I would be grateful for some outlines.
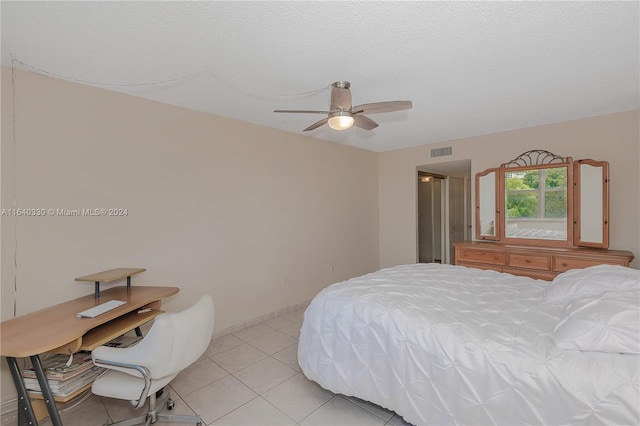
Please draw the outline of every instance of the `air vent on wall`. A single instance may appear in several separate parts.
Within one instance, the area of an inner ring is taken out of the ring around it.
[[[438,157],[452,155],[452,147],[443,147],[445,148],[441,148],[431,149],[431,157]]]

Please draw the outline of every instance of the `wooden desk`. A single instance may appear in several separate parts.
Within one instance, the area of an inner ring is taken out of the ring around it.
[[[91,350],[151,320],[162,312],[160,308],[161,300],[178,293],[179,287],[154,287],[136,286],[134,287],[115,287],[101,292],[100,298],[96,298],[92,294],[57,305],[11,319],[0,323],[0,334],[1,338],[0,355],[6,356],[18,394],[19,402],[25,405],[29,424],[37,425],[32,405],[21,377],[16,358],[30,357],[42,391],[44,401],[54,426],[62,425],[55,402],[45,377],[39,355],[46,352],[67,353],[83,350]],[[77,318],[76,313],[112,299],[122,300],[128,302],[123,305],[94,318]],[[140,308],[151,308],[150,312],[138,314]]]

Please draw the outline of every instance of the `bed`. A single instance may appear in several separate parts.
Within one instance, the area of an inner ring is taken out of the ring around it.
[[[396,412],[407,422],[418,425],[466,424],[614,424],[627,425],[640,423],[640,271],[619,266],[600,266],[565,272],[551,282],[460,266],[433,264],[413,264],[392,267],[327,287],[315,297],[305,312],[298,348],[298,362],[306,376],[332,392],[360,398]]]

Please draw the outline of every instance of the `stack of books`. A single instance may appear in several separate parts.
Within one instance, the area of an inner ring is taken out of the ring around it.
[[[84,387],[88,384],[92,382],[107,369],[95,366],[93,363],[90,352],[79,352],[74,354],[72,358],[68,355],[60,354],[52,355],[42,360],[43,369],[53,396],[64,397],[71,395]],[[28,392],[41,394],[41,389],[34,370],[31,365],[22,370],[22,377]],[[137,336],[127,336],[125,335],[105,344],[105,346],[116,347],[128,347],[138,342],[142,338]]]
[[[53,395],[63,397],[67,396],[80,389],[93,381],[106,369],[94,366],[89,352],[79,352],[74,354],[71,363],[67,366],[70,356],[60,354],[54,355],[42,361],[44,372]],[[30,366],[22,370],[23,380],[27,389],[31,392],[37,393],[41,393],[41,389],[36,377],[34,369]]]

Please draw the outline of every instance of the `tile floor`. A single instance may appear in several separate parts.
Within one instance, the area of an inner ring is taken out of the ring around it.
[[[175,402],[174,414],[200,414],[205,425],[382,425],[408,426],[400,417],[394,413],[368,402],[331,393],[308,379],[302,374],[297,362],[297,345],[304,309],[299,309],[273,318],[233,333],[214,339],[203,357],[183,372],[171,382],[169,391]],[[86,400],[61,414],[65,426],[95,426],[139,415],[127,401],[121,401],[90,395]],[[42,424],[49,426],[51,422],[47,419]],[[170,423],[155,423],[165,426]]]

